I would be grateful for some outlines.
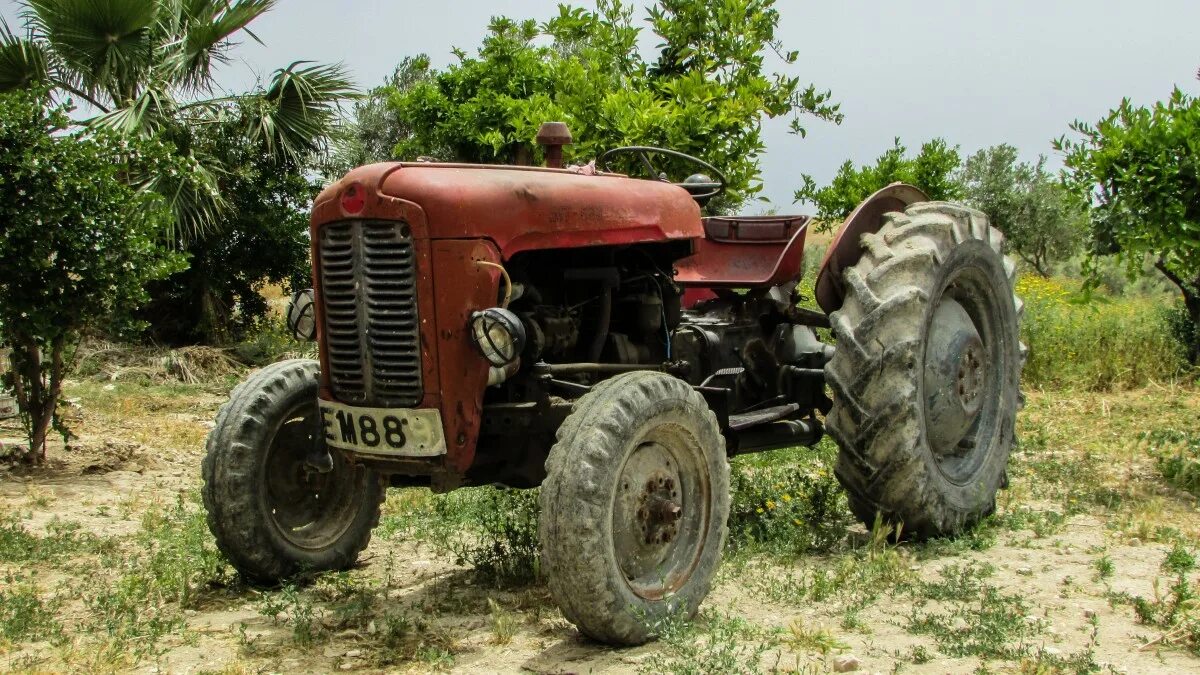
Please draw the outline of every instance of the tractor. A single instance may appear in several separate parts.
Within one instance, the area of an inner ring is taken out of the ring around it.
[[[378,163],[352,170],[316,197],[310,221],[314,290],[295,296],[288,319],[298,336],[316,340],[318,360],[286,360],[258,370],[235,388],[218,414],[203,464],[203,499],[218,547],[246,579],[261,584],[354,565],[377,523],[387,487],[428,486],[439,493],[467,486],[539,487],[541,570],[560,610],[584,635],[613,645],[635,645],[650,641],[664,618],[693,615],[709,591],[725,542],[730,504],[730,456],[814,444],[828,433],[840,448],[835,470],[853,513],[865,523],[884,522],[914,538],[953,536],[993,511],[1013,443],[1024,349],[1018,338],[1022,304],[1014,295],[1015,265],[1002,254],[1002,237],[983,213],[960,205],[931,201],[915,187],[893,183],[866,199],[843,222],[827,248],[810,295],[820,310],[803,307],[799,283],[809,216],[702,216],[702,207],[727,188],[720,170],[697,158],[657,147],[617,147],[584,166],[562,167],[562,147],[571,137],[563,123],[545,123],[538,135],[547,166],[468,165],[427,161]]]

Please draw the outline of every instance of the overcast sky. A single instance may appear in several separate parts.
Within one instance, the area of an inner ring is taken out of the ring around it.
[[[1092,122],[1126,96],[1142,104],[1165,98],[1175,84],[1192,94],[1200,91],[1195,75],[1200,65],[1200,0],[1008,0],[1004,2],[949,0],[893,0],[888,2],[780,0],[780,36],[787,48],[801,50],[801,59],[787,71],[831,91],[846,115],[842,126],[811,121],[807,140],[789,134],[785,121],[767,122],[763,193],[781,210],[789,210],[800,173],[811,173],[823,185],[847,158],[861,163],[877,157],[898,135],[910,148],[938,135],[968,152],[1000,142],[1013,143],[1027,160],[1046,153],[1057,166],[1050,142],[1078,117]],[[233,53],[237,61],[221,70],[220,81],[234,91],[297,59],[344,62],[362,87],[380,83],[402,57],[424,52],[440,67],[452,61],[452,47],[477,48],[491,15],[546,19],[556,11],[554,0],[444,0],[436,3],[393,0],[280,0],[277,8],[251,25],[266,47],[247,40]],[[15,27],[16,1],[0,0],[0,13]]]

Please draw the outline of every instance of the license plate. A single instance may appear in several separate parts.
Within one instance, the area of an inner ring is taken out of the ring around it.
[[[320,399],[319,404],[324,437],[328,445],[362,454],[404,457],[431,457],[445,454],[446,448],[441,417],[438,409],[398,409],[354,407]]]

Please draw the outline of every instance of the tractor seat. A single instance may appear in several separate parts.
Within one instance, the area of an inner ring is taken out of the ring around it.
[[[743,242],[768,243],[785,243],[790,241],[797,230],[808,222],[811,217],[806,215],[784,216],[716,216],[703,219],[706,237],[711,240],[730,243]]]
[[[676,262],[676,282],[687,289],[748,288],[776,286],[797,277],[800,270],[809,216],[721,216],[704,219],[706,238],[694,240],[692,255]]]

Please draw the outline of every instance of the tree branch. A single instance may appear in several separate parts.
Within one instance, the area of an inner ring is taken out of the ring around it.
[[[1154,266],[1173,283],[1180,288],[1181,292],[1187,297],[1195,297],[1200,289],[1191,288],[1189,284],[1166,266],[1161,257],[1154,262]]]
[[[61,80],[54,80],[53,83],[55,87],[62,89],[83,99],[91,105],[106,114],[111,110],[97,101],[97,100],[86,93]]]

